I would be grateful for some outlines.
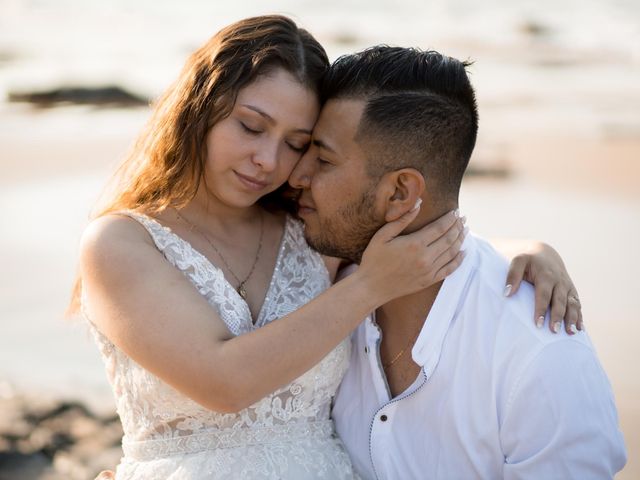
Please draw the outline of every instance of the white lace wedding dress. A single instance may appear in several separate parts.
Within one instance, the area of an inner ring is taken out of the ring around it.
[[[348,365],[350,342],[346,339],[317,365],[293,382],[238,413],[224,414],[208,410],[186,397],[134,362],[88,322],[100,349],[115,396],[125,435],[122,442],[124,455],[116,471],[116,479],[175,480],[198,479],[338,479],[355,477],[349,458],[336,435],[330,415],[331,401]],[[188,278],[219,314],[233,334],[239,335],[252,331],[293,311],[329,287],[329,278],[321,257],[310,249],[304,240],[302,224],[291,218],[287,218],[274,273],[260,314],[254,326],[248,306],[215,266],[183,239],[150,217],[130,212],[125,212],[145,227],[164,256]]]

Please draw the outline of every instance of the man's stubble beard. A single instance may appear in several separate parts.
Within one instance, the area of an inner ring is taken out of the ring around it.
[[[339,209],[333,218],[319,221],[319,233],[312,238],[306,229],[305,236],[308,244],[315,250],[324,255],[340,258],[356,263],[360,263],[364,251],[373,235],[385,224],[384,219],[376,218],[374,206],[374,196],[373,191],[367,191],[359,201],[345,206]]]

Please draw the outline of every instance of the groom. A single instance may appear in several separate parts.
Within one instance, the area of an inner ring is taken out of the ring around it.
[[[624,466],[626,456],[610,384],[585,333],[553,335],[544,329],[536,329],[530,319],[534,301],[533,289],[525,285],[509,300],[502,293],[508,264],[482,239],[469,235],[463,246],[466,255],[463,264],[444,281],[418,293],[388,303],[376,311],[354,332],[350,367],[337,395],[332,416],[358,472],[366,479],[496,479],[611,478]],[[474,92],[465,70],[465,64],[437,53],[390,47],[376,47],[340,59],[333,65],[323,87],[325,104],[315,129],[312,146],[291,176],[290,183],[303,191],[299,201],[309,243],[326,254],[358,262],[371,236],[386,222],[398,218],[421,199],[421,212],[409,229],[415,230],[457,206],[460,183],[475,144],[478,120]]]

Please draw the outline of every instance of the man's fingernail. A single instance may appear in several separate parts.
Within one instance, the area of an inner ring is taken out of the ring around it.
[[[504,290],[504,296],[507,297],[510,295],[512,289],[512,285],[511,284],[507,284]]]
[[[545,317],[543,316],[539,316],[536,320],[536,325],[538,328],[542,328],[544,324]]]
[[[572,334],[574,334],[578,333],[578,330],[575,324],[571,324],[570,328],[570,332],[571,330]]]
[[[552,329],[553,333],[558,333],[560,327],[560,323],[562,322],[556,322],[552,324]]]

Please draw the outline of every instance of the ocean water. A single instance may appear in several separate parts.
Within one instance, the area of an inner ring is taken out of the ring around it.
[[[457,58],[475,60],[471,72],[483,113],[490,106],[521,104],[534,116],[539,105],[556,105],[567,127],[636,135],[640,127],[640,2],[629,0],[515,0],[492,0],[477,2],[469,0],[402,1],[360,0],[314,2],[303,0],[228,2],[197,0],[178,2],[144,0],[89,2],[74,0],[0,0],[0,120],[12,111],[6,101],[10,92],[25,92],[63,86],[94,86],[117,85],[148,98],[154,98],[176,77],[187,55],[224,25],[247,16],[268,13],[288,14],[315,35],[326,48],[331,58],[378,43],[436,49]]]
[[[131,88],[150,95],[156,94],[175,76],[186,55],[224,25],[247,16],[268,13],[282,13],[291,16],[317,36],[326,47],[331,57],[376,43],[386,43],[437,49],[465,58],[507,57],[511,62],[522,63],[536,59],[562,65],[578,61],[637,65],[640,61],[640,2],[633,0],[490,0],[475,2],[471,0],[391,1],[380,0],[272,1],[225,2],[206,0],[188,0],[180,2],[141,0],[134,2],[123,0],[92,2],[73,0],[0,0],[0,98],[3,91],[42,87],[53,84],[89,84],[122,83]],[[557,52],[549,58],[543,54],[552,50]]]

